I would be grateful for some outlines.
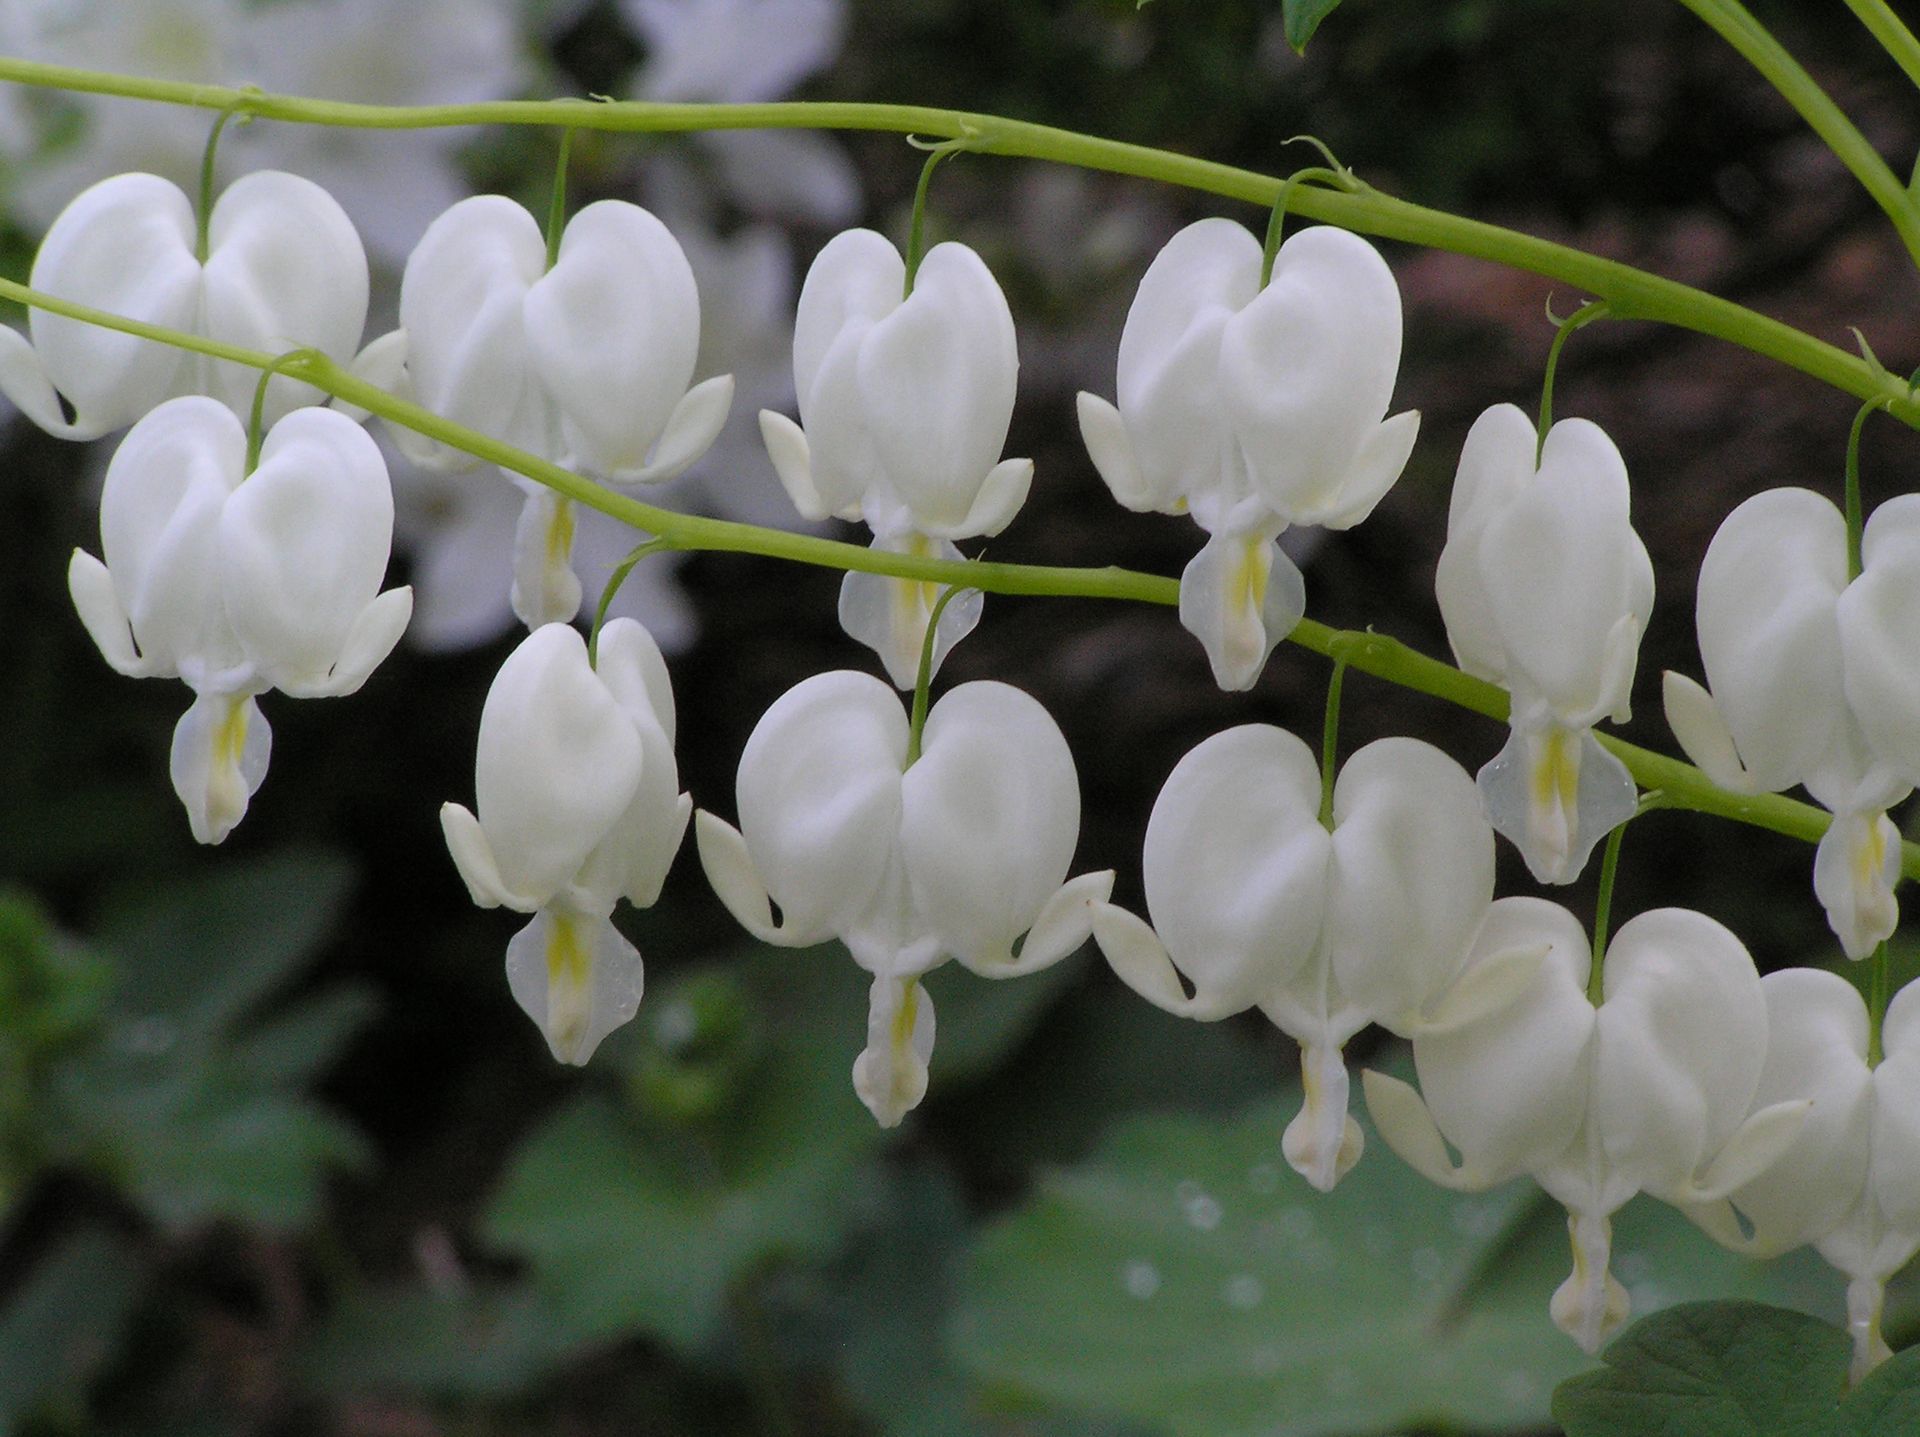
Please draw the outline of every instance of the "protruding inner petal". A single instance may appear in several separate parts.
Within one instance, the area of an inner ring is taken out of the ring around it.
[[[1302,1050],[1303,1107],[1283,1133],[1283,1152],[1290,1165],[1320,1191],[1329,1192],[1360,1158],[1364,1140],[1358,1125],[1348,1113],[1349,1079],[1340,1047],[1310,1042]]]
[[[935,1041],[935,1017],[931,999],[915,978],[900,979],[881,975],[871,985],[867,1045],[852,1067],[855,1090],[881,1127],[893,1127],[923,1099],[928,1083],[928,1065]]]
[[[1631,1312],[1628,1293],[1609,1272],[1611,1229],[1609,1218],[1582,1213],[1569,1213],[1569,1229],[1573,1260],[1573,1271],[1551,1298],[1550,1311],[1553,1321],[1589,1354],[1595,1354]]]
[[[244,816],[251,796],[264,778],[270,757],[271,731],[250,694],[200,694],[176,726],[169,767],[175,790],[187,809],[193,837],[203,844],[221,843]]]
[[[1894,889],[1900,878],[1901,848],[1899,833],[1883,811],[1837,814],[1815,852],[1814,889],[1825,910],[1829,924],[1849,959],[1865,959],[1896,930],[1899,913]]]
[[[1254,685],[1274,647],[1291,632],[1305,613],[1304,579],[1296,565],[1277,547],[1270,532],[1258,530],[1250,533],[1213,535],[1182,574],[1179,609],[1181,624],[1204,645],[1215,680],[1224,691],[1246,691]]]
[[[1570,730],[1551,723],[1534,727],[1516,727],[1502,751],[1479,771],[1478,780],[1494,828],[1517,846],[1535,880],[1545,883],[1568,883],[1578,878],[1595,844],[1609,831],[1632,816],[1638,802],[1638,789],[1622,762],[1599,746],[1589,730]]]
[[[582,589],[571,563],[576,517],[573,502],[544,487],[528,496],[516,529],[511,597],[514,612],[531,630],[553,622],[567,623],[578,613]]]
[[[938,583],[850,571],[842,583],[838,614],[845,633],[875,651],[894,685],[905,692],[914,689],[927,628],[944,587]],[[931,673],[936,675],[947,653],[978,624],[985,600],[978,590],[956,596],[943,611],[933,650]],[[927,558],[958,560],[963,556],[950,542],[933,540],[915,532],[896,539],[875,537],[873,549]]]
[[[1871,1276],[1852,1279],[1847,1290],[1848,1327],[1854,1346],[1849,1378],[1850,1385],[1857,1386],[1881,1363],[1893,1355],[1882,1334],[1881,1323],[1884,1300],[1884,1284]]]
[[[509,944],[506,963],[509,986],[517,1003],[541,1029],[556,1060],[577,1066],[585,1064],[606,1035],[632,1018],[641,1000],[644,976],[640,955],[604,915],[596,917],[561,906],[542,908]]]

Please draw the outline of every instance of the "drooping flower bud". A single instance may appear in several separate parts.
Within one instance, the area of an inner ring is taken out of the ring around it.
[[[862,228],[837,235],[817,256],[802,287],[795,324],[794,368],[800,424],[772,410],[761,411],[761,431],[781,482],[803,517],[863,520],[875,531],[875,547],[959,557],[951,541],[1002,532],[1024,502],[1034,473],[1030,459],[1001,460],[1015,397],[1018,361],[1012,316],[998,284],[974,250],[952,241],[931,248],[906,294],[906,263],[888,239]],[[909,582],[849,573],[841,600],[843,622],[852,636],[876,649],[897,687],[914,685],[924,629],[899,619],[915,603]],[[944,619],[941,652],[973,626],[965,611],[951,606]]]
[[[507,971],[514,999],[541,1028],[557,1060],[584,1065],[604,1037],[636,1012],[644,983],[639,952],[610,923],[618,899],[646,908],[656,901],[691,814],[691,797],[679,792],[673,748],[675,712],[666,665],[648,631],[632,619],[614,619],[601,631],[596,668],[578,631],[560,623],[535,629],[503,664],[483,707],[476,761],[477,814],[455,803],[442,805],[442,827],[456,865],[476,903],[535,915],[508,948]]]
[[[1855,1345],[1852,1377],[1855,1384],[1890,1353],[1880,1328],[1885,1283],[1920,1250],[1920,1122],[1914,1119],[1912,1095],[1920,1078],[1920,999],[1903,988],[1887,1010],[1882,1036],[1885,1055],[1876,1067],[1868,1064],[1869,1016],[1858,990],[1831,971],[1792,967],[1763,977],[1770,1037],[1753,1108],[1794,1100],[1810,1101],[1811,1109],[1793,1144],[1772,1167],[1717,1201],[1686,1209],[1709,1234],[1736,1251],[1769,1258],[1809,1242],[1848,1279],[1849,1325]]]
[[[1626,721],[1639,644],[1653,603],[1653,572],[1645,547],[1631,526],[1629,483],[1619,451],[1598,426],[1578,418],[1556,424],[1539,447],[1536,427],[1515,405],[1498,405],[1482,414],[1467,437],[1453,491],[1446,544],[1436,574],[1436,590],[1452,648],[1463,670],[1506,687],[1513,697],[1509,743],[1477,775],[1495,829],[1517,846],[1534,877],[1544,883],[1567,883],[1577,878],[1596,842],[1635,810],[1638,791],[1623,764],[1594,741],[1591,727],[1603,718]]]
[[[1554,1321],[1591,1353],[1629,1316],[1628,1294],[1610,1274],[1611,1215],[1638,1191],[1684,1206],[1716,1201],[1762,1172],[1794,1141],[1809,1108],[1803,1099],[1754,1106],[1767,1038],[1766,1006],[1750,956],[1730,931],[1699,913],[1669,908],[1641,914],[1622,926],[1607,948],[1601,1003],[1587,997],[1591,950],[1579,921],[1558,905],[1528,897],[1494,902],[1461,979],[1530,951],[1540,961],[1515,1000],[1450,1027],[1412,1035],[1421,1092],[1380,1072],[1364,1074],[1365,1093],[1377,1130],[1393,1150],[1430,1180],[1456,1190],[1479,1190],[1527,1173],[1568,1210],[1575,1268],[1549,1304]]]
[[[613,486],[659,483],[682,473],[709,448],[724,422],[734,389],[731,374],[692,384],[700,332],[700,306],[693,273],[677,241],[653,214],[628,202],[602,201],[586,206],[568,222],[551,268],[541,227],[522,206],[502,196],[475,196],[453,206],[432,223],[407,262],[401,288],[400,329],[369,346],[358,364],[362,373],[444,417]],[[516,550],[514,609],[529,626],[571,619],[579,603],[579,586],[570,569],[573,504],[530,481],[519,481],[529,500]],[[468,468],[472,457],[398,428],[394,438],[412,461],[430,469]]]
[[[766,942],[803,947],[837,937],[873,978],[868,1046],[854,1066],[855,1088],[881,1125],[894,1126],[922,1097],[934,1033],[932,1006],[918,979],[950,956],[983,977],[1010,978],[1052,965],[1082,945],[1091,931],[1093,905],[1106,901],[1114,877],[1110,870],[1066,880],[1079,828],[1079,790],[1071,755],[1052,717],[1029,695],[1002,683],[961,684],[931,707],[918,760],[908,764],[910,726],[897,696],[870,675],[838,670],[805,680],[778,700],[757,725],[742,756],[738,780],[739,830],[703,810],[695,825],[702,863],[717,894],[743,927]]]
[[[1802,488],[1764,492],[1742,503],[1721,524],[1702,563],[1697,598],[1698,637],[1709,688],[1670,671],[1663,682],[1667,719],[1684,750],[1717,784],[1737,792],[1777,791],[1800,784],[1835,816],[1816,853],[1813,885],[1846,954],[1863,959],[1894,931],[1899,915],[1894,893],[1900,870],[1900,838],[1886,814],[1920,780],[1920,747],[1908,752],[1901,706],[1912,701],[1910,615],[1920,603],[1920,543],[1920,505],[1899,499],[1880,507],[1868,525],[1874,565],[1849,584],[1846,522],[1830,501]]]
[[[365,324],[369,285],[365,252],[348,217],[328,194],[305,178],[277,171],[259,171],[239,179],[220,196],[208,217],[206,258],[197,256],[198,228],[192,202],[171,182],[149,174],[120,174],[84,190],[54,221],[36,256],[29,283],[38,290],[100,310],[272,354],[310,346],[343,363],[351,360]],[[131,424],[167,399],[188,394],[210,394],[242,418],[249,413],[258,376],[254,370],[36,309],[28,316],[31,339],[0,329],[0,389],[41,429],[66,438],[91,439]],[[265,414],[269,421],[326,397],[311,387],[279,376],[269,383]],[[62,395],[74,412],[70,421],[61,414]]]
[[[1248,725],[1216,735],[1182,758],[1160,793],[1148,825],[1142,868],[1153,927],[1109,904],[1096,912],[1094,932],[1110,964],[1141,995],[1169,1011],[1210,1021],[1256,1006],[1301,1045],[1306,1102],[1282,1143],[1289,1162],[1321,1190],[1329,1190],[1360,1156],[1361,1131],[1347,1114],[1347,1076],[1340,1053],[1346,1041],[1371,1021],[1407,1034],[1454,1022],[1508,996],[1489,981],[1468,989],[1456,982],[1493,894],[1493,838],[1470,778],[1448,756],[1420,741],[1395,737],[1368,745],[1349,758],[1335,787],[1331,831],[1320,823],[1321,777],[1316,759],[1301,739],[1269,725]],[[1187,997],[1175,969],[1194,987]]]
[[[1182,577],[1181,621],[1205,646],[1217,680],[1225,689],[1251,688],[1271,651],[1304,614],[1304,585],[1297,568],[1272,542],[1289,524],[1349,528],[1365,519],[1403,470],[1418,431],[1417,411],[1386,417],[1401,350],[1401,305],[1392,272],[1366,240],[1329,226],[1304,229],[1278,248],[1270,281],[1261,286],[1262,245],[1244,226],[1214,217],[1190,225],[1168,242],[1144,275],[1123,331],[1118,360],[1117,406],[1086,392],[1077,401],[1083,438],[1102,477],[1121,504],[1138,511],[1189,512],[1211,540]]]
[[[238,823],[266,771],[271,735],[253,697],[275,686],[293,697],[345,695],[357,690],[398,641],[411,613],[411,589],[379,590],[391,547],[393,505],[384,459],[360,425],[330,410],[308,407],[291,412],[267,433],[254,472],[245,472],[247,437],[230,409],[205,396],[185,396],[160,405],[132,428],[109,465],[100,507],[104,562],[76,549],[69,566],[69,588],[80,616],[108,662],[122,674],[181,678],[199,697],[175,730],[172,777],[200,842],[218,843]]]

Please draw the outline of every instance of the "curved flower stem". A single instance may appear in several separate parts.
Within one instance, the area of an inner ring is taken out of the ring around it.
[[[910,769],[921,756],[924,730],[929,709],[930,689],[940,622],[949,603],[966,589],[950,586],[943,590],[931,609],[925,631],[911,706],[909,736],[905,767]]]
[[[1585,304],[1564,320],[1559,321],[1557,333],[1550,347],[1545,367],[1538,413],[1535,465],[1537,469],[1542,460],[1547,435],[1553,425],[1555,382],[1562,351],[1572,334],[1592,321],[1606,316],[1609,310],[1608,302],[1601,300]]]
[[[661,538],[652,538],[635,547],[614,569],[602,591],[591,626],[587,647],[589,667],[597,669],[598,643],[613,601],[635,567],[645,558],[656,553],[671,551],[677,547],[672,541]]]
[[[1892,989],[1888,943],[1883,940],[1876,948],[1870,959],[1869,1000],[1870,1028],[1867,1060],[1869,1067],[1877,1067],[1883,1059],[1883,1024]]]
[[[1844,475],[1844,510],[1847,534],[1847,561],[1849,582],[1860,577],[1863,569],[1862,548],[1864,520],[1860,481],[1859,450],[1863,429],[1867,419],[1880,405],[1873,400],[1860,407],[1852,424],[1846,448]]]
[[[744,128],[798,128],[882,131],[962,139],[970,151],[1036,159],[1179,185],[1272,209],[1286,183],[1280,178],[1161,150],[988,115],[920,106],[830,102],[782,102],[736,105],[668,104],[584,100],[510,101],[419,107],[362,105],[106,73],[0,57],[0,81],[217,109],[229,108],[257,118],[358,128],[413,129],[492,124],[563,126],[614,132],[668,132]],[[1722,339],[1794,368],[1863,400],[1886,396],[1889,414],[1920,429],[1920,399],[1883,368],[1788,325],[1700,290],[1564,245],[1393,198],[1361,184],[1347,191],[1302,184],[1289,199],[1290,212],[1374,236],[1457,253],[1540,274],[1610,301],[1613,317],[1663,322]]]
[[[1883,0],[1845,0],[1849,7],[1916,87],[1920,87],[1920,40]]]
[[[1178,607],[1180,580],[1111,566],[1092,568],[917,557],[804,534],[677,512],[648,505],[388,393],[312,349],[278,357],[79,305],[0,277],[0,298],[249,367],[278,372],[327,392],[346,403],[535,481],[651,535],[665,547],[753,554],[846,571],[858,571],[1002,594],[1128,600]],[[1504,722],[1510,711],[1507,691],[1373,631],[1338,630],[1304,618],[1288,636],[1290,641],[1355,669]],[[1739,795],[1717,787],[1695,766],[1603,734],[1598,741],[1621,759],[1642,789],[1661,789],[1669,806],[1713,814],[1817,843],[1832,820],[1826,811],[1777,795]],[[1920,879],[1920,844],[1904,842],[1902,872]]]
[[[1595,1008],[1599,1007],[1604,999],[1604,959],[1609,935],[1612,899],[1622,843],[1631,818],[1615,827],[1607,837],[1598,884],[1591,950],[1592,955],[1587,995]]]
[[[1738,0],[1678,0],[1682,5],[1713,29],[1761,73],[1828,146],[1888,216],[1916,264],[1920,264],[1920,205],[1875,149],[1817,83]]]
[[[1321,798],[1319,814],[1320,825],[1329,831],[1333,829],[1335,774],[1338,755],[1338,739],[1343,682],[1347,665],[1345,660],[1336,657],[1328,683],[1323,724],[1321,763]]]

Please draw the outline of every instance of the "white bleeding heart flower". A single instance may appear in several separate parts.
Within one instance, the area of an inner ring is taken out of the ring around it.
[[[1594,1352],[1629,1315],[1628,1294],[1610,1274],[1611,1215],[1639,1191],[1682,1206],[1715,1202],[1768,1168],[1794,1142],[1809,1109],[1803,1097],[1755,1107],[1769,1030],[1760,979],[1743,944],[1719,923],[1690,910],[1658,909],[1622,925],[1605,950],[1602,1001],[1596,1006],[1587,995],[1592,954],[1581,923],[1559,905],[1527,897],[1495,901],[1473,949],[1462,983],[1485,965],[1510,965],[1516,952],[1544,955],[1515,1001],[1449,1028],[1412,1035],[1420,1090],[1379,1072],[1362,1075],[1375,1128],[1394,1151],[1430,1180],[1456,1190],[1480,1190],[1527,1173],[1568,1210],[1574,1267],[1550,1303],[1553,1320],[1588,1352]]]
[[[923,1097],[934,1033],[933,1007],[918,979],[950,956],[981,976],[1003,978],[1034,972],[1067,956],[1087,941],[1094,907],[1110,896],[1112,871],[1066,879],[1079,829],[1079,788],[1072,757],[1055,722],[1032,697],[1003,683],[973,682],[958,686],[934,704],[925,722],[921,754],[909,763],[910,725],[899,698],[879,679],[848,670],[806,679],[776,702],[757,725],[743,752],[738,777],[739,830],[703,810],[695,823],[701,861],[716,892],[742,926],[765,942],[802,947],[838,938],[872,977],[868,1045],[854,1065],[854,1088],[882,1126],[893,1126]]]
[[[351,360],[365,324],[369,284],[366,257],[352,223],[331,196],[307,179],[275,170],[241,177],[218,198],[208,218],[206,254],[199,256],[195,207],[175,184],[149,174],[123,174],[101,181],[77,196],[55,220],[36,255],[29,283],[46,293],[107,312],[271,354],[312,347],[343,363]],[[258,377],[255,370],[35,309],[29,315],[30,338],[0,328],[0,389],[40,428],[65,438],[91,439],[131,424],[167,399],[189,394],[210,394],[241,416],[249,414]],[[268,384],[267,420],[326,398],[312,387],[277,377]],[[74,411],[70,421],[61,413],[62,396]]]
[[[1399,364],[1403,318],[1397,285],[1384,261],[1365,239],[1327,226],[1300,231],[1278,248],[1269,284],[1261,286],[1262,244],[1239,223],[1212,217],[1189,226],[1170,240],[1145,273],[1128,316],[1118,355],[1117,406],[1084,391],[1077,402],[1081,431],[1095,466],[1119,502],[1134,511],[1189,512],[1211,538],[1182,578],[1181,623],[1202,640],[1222,688],[1251,688],[1271,651],[1304,614],[1304,582],[1273,540],[1289,524],[1348,528],[1364,520],[1402,472],[1418,432],[1417,411],[1386,417]]]
[[[1018,360],[1012,315],[996,280],[972,249],[949,241],[928,251],[907,294],[905,260],[884,236],[862,229],[843,232],[823,247],[804,280],[794,326],[794,369],[800,424],[770,409],[760,412],[763,439],[783,485],[803,517],[817,521],[832,517],[868,522],[877,548],[959,558],[952,540],[1002,533],[1026,499],[1034,472],[1030,459],[1002,459],[1016,392]],[[917,599],[912,582],[849,573],[840,608],[849,634],[876,649],[896,687],[912,689],[926,625],[912,623]],[[939,653],[965,635],[978,615],[978,603],[950,606],[943,619]]]
[[[1846,522],[1832,502],[1806,489],[1786,488],[1755,495],[1730,513],[1707,548],[1698,586],[1697,629],[1708,688],[1674,672],[1664,676],[1668,722],[1685,751],[1718,785],[1741,793],[1779,791],[1800,784],[1835,816],[1815,855],[1814,883],[1830,925],[1850,958],[1864,958],[1893,933],[1898,921],[1899,835],[1885,814],[1920,782],[1920,722],[1908,707],[1920,703],[1920,648],[1911,631],[1920,596],[1920,495],[1895,499],[1874,512],[1863,536],[1863,573],[1849,583]]]
[[[476,904],[534,915],[508,946],[507,970],[511,991],[561,1062],[584,1065],[605,1036],[635,1015],[644,984],[640,954],[610,922],[619,898],[644,909],[657,900],[691,813],[691,797],[679,792],[674,750],[675,708],[666,664],[650,634],[635,620],[610,620],[600,633],[596,668],[578,631],[563,624],[543,625],[524,638],[496,675],[482,712],[476,760],[476,813],[450,802],[440,812],[451,855]]]
[[[131,429],[109,465],[101,502],[103,561],[76,549],[69,567],[69,591],[90,634],[114,669],[132,676],[180,677],[198,697],[175,731],[171,775],[200,842],[219,843],[241,818],[267,767],[271,734],[253,699],[271,687],[298,698],[355,692],[398,640],[411,614],[411,589],[378,590],[390,555],[393,509],[387,472],[378,448],[358,424],[328,409],[297,408],[266,433],[255,470],[246,472],[247,435],[229,408],[205,396],[184,396],[160,405]]]
[[[1603,718],[1626,721],[1641,636],[1652,611],[1654,579],[1646,548],[1631,526],[1629,478],[1618,450],[1598,426],[1578,418],[1554,424],[1541,448],[1534,423],[1514,405],[1498,405],[1482,414],[1467,436],[1452,495],[1447,541],[1439,560],[1435,587],[1452,648],[1463,670],[1506,687],[1512,696],[1511,739],[1477,776],[1495,829],[1517,846],[1534,878],[1545,883],[1570,883],[1579,876],[1594,845],[1637,807],[1637,790],[1624,765],[1595,741],[1591,727]]]
[[[656,217],[636,205],[610,200],[587,205],[568,222],[550,268],[543,230],[522,206],[501,196],[477,196],[457,203],[433,222],[408,260],[400,289],[400,329],[370,344],[357,361],[359,373],[454,421],[604,483],[620,486],[661,483],[683,472],[707,450],[724,424],[734,385],[730,374],[691,384],[700,336],[700,306],[694,275],[678,243]],[[522,479],[528,502],[515,548],[514,608],[529,627],[573,618],[581,594],[570,564],[573,503]],[[413,463],[443,470],[470,467],[472,457],[396,427],[395,440]]]
[[[1212,737],[1183,757],[1163,787],[1149,821],[1142,864],[1152,927],[1112,904],[1097,910],[1093,931],[1112,968],[1137,992],[1168,1011],[1210,1021],[1256,1006],[1301,1045],[1305,1104],[1283,1136],[1284,1155],[1315,1187],[1329,1191],[1360,1156],[1361,1132],[1348,1113],[1343,1044],[1370,1021],[1406,1035],[1459,1022],[1499,1003],[1532,977],[1527,954],[1516,955],[1511,969],[1482,969],[1471,984],[1458,981],[1494,889],[1494,840],[1472,781],[1453,759],[1417,739],[1391,738],[1368,745],[1349,758],[1335,786],[1331,830],[1320,823],[1321,776],[1315,756],[1298,737],[1269,725],[1246,725]]]
[[[1809,1242],[1848,1279],[1849,1325],[1855,1345],[1852,1377],[1856,1384],[1890,1352],[1880,1329],[1885,1283],[1920,1251],[1920,1122],[1911,1097],[1920,1078],[1920,990],[1902,989],[1887,1010],[1882,1030],[1883,1058],[1869,1063],[1869,1012],[1857,989],[1832,972],[1794,967],[1763,978],[1770,1029],[1766,1058],[1753,1107],[1804,1099],[1813,1105],[1796,1139],[1774,1166],[1721,1199],[1687,1211],[1710,1235],[1736,1251],[1769,1258]]]

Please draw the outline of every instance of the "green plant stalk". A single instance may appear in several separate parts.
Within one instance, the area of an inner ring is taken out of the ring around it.
[[[1849,7],[1916,87],[1920,87],[1920,41],[1883,0],[1845,0]]]
[[[1859,450],[1863,429],[1867,419],[1879,406],[1870,400],[1860,408],[1852,424],[1846,448],[1844,472],[1844,511],[1847,535],[1847,562],[1849,582],[1860,577],[1863,570],[1862,548],[1864,519],[1860,477]]]
[[[1333,831],[1335,778],[1338,756],[1338,738],[1343,685],[1347,663],[1336,656],[1328,683],[1323,724],[1321,759],[1321,798],[1318,822],[1329,831]]]
[[[812,536],[677,512],[648,505],[381,390],[313,349],[277,356],[92,309],[0,278],[0,298],[245,366],[277,372],[325,391],[341,401],[532,480],[655,537],[662,547],[754,554],[843,571],[858,571],[1001,594],[1128,600],[1178,607],[1179,580],[1111,566],[1091,568],[925,558]],[[1304,618],[1289,635],[1289,641],[1350,667],[1504,722],[1510,710],[1507,691],[1374,632],[1339,630]],[[1661,789],[1671,806],[1713,814],[1816,843],[1832,820],[1825,811],[1778,795],[1739,795],[1717,788],[1697,767],[1602,734],[1598,740],[1624,762],[1642,789]],[[1920,879],[1920,844],[1904,842],[1902,874]]]
[[[1280,178],[1160,150],[987,115],[920,106],[827,102],[706,105],[579,100],[515,101],[420,107],[359,105],[91,71],[0,57],[0,81],[240,112],[257,118],[355,128],[414,129],[493,124],[560,126],[615,132],[666,132],[743,128],[800,128],[881,131],[963,139],[969,151],[1043,160],[1178,185],[1272,209],[1287,182]],[[1609,301],[1614,318],[1662,322],[1724,340],[1785,364],[1862,400],[1885,397],[1889,414],[1920,429],[1920,401],[1901,380],[1863,358],[1747,308],[1677,282],[1564,245],[1402,201],[1362,187],[1348,192],[1301,184],[1289,199],[1290,212],[1375,236],[1492,261],[1545,276]]]
[[[1736,0],[1678,0],[1686,8],[1716,32],[1762,74],[1826,144],[1888,216],[1916,264],[1920,264],[1920,206],[1885,161],[1847,117],[1785,48]]]
[[[1588,990],[1589,1001],[1597,1008],[1604,1000],[1604,961],[1610,926],[1612,898],[1617,876],[1619,857],[1629,818],[1614,828],[1607,837],[1598,884],[1594,917]]]
[[[1884,1017],[1890,1001],[1892,989],[1888,943],[1883,940],[1868,960],[1871,964],[1869,984],[1869,1010],[1870,1026],[1867,1061],[1870,1068],[1877,1067],[1884,1059],[1883,1038]]]

